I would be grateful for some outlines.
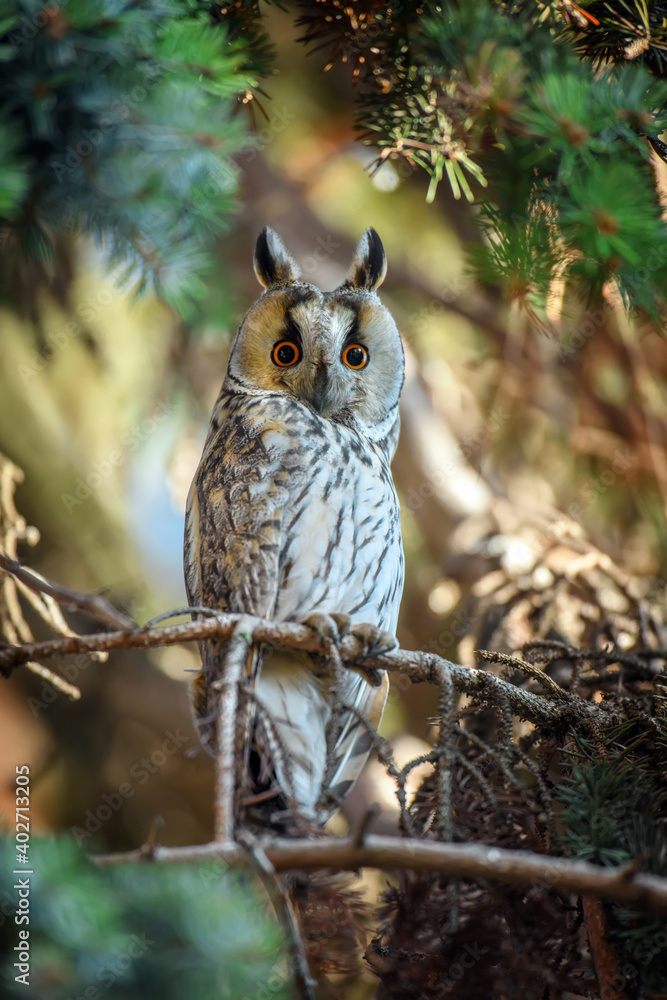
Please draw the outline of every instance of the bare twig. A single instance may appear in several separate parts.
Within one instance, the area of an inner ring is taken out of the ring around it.
[[[377,803],[372,801],[361,815],[358,821],[352,829],[351,834],[355,847],[363,844],[365,840],[369,828],[381,813],[381,806]]]
[[[618,949],[610,938],[609,916],[599,898],[583,895],[582,900],[582,910],[593,965],[598,981],[600,1000],[629,1000],[629,994],[626,988],[627,982],[621,971],[622,967]]]
[[[145,843],[141,848],[146,858],[152,857],[159,842],[159,835],[164,826],[164,818],[159,815],[154,817],[150,827],[148,835]]]
[[[0,566],[7,569],[7,575],[0,574],[0,634],[6,643],[34,642],[31,629],[24,616],[19,597],[21,593],[37,614],[59,635],[71,637],[75,634],[65,620],[57,603],[49,594],[35,590],[24,581],[23,576],[39,578],[35,575],[22,570],[17,560],[17,547],[19,540],[34,546],[40,537],[36,528],[29,526],[17,510],[14,501],[15,485],[23,480],[23,472],[4,456],[0,454]],[[81,698],[79,689],[45,666],[29,658],[25,669],[36,674],[56,689],[74,700]],[[92,653],[90,658],[100,661],[107,656],[103,653]],[[9,572],[18,567],[19,573]]]
[[[283,927],[287,937],[296,986],[302,1000],[316,1000],[312,987],[318,984],[311,976],[302,940],[288,898],[279,885],[274,868],[260,845],[255,842],[247,844],[247,855],[252,863],[252,867],[261,880],[272,904],[277,918]]]
[[[234,840],[235,797],[236,775],[236,732],[239,697],[239,686],[244,676],[249,647],[253,640],[252,623],[240,616],[223,656],[223,675],[220,681],[214,681],[213,687],[220,692],[220,697],[217,721],[218,728],[216,764],[215,831],[217,842],[225,844]]]
[[[446,662],[434,663],[434,670],[439,681],[440,694],[439,701],[439,713],[440,721],[438,741],[439,754],[436,761],[438,816],[439,828],[444,839],[451,842],[454,838],[452,788],[452,775],[455,755],[452,722],[455,698],[450,667]]]
[[[641,909],[667,913],[667,879],[645,874],[628,877],[627,868],[607,869],[582,861],[573,861],[553,856],[476,844],[454,844],[413,839],[405,839],[368,834],[360,845],[355,842],[355,837],[306,839],[271,838],[262,842],[262,849],[275,870],[334,868],[352,870],[366,867],[385,870],[406,869],[439,873],[465,879],[485,879],[502,883],[549,886],[562,893],[585,894],[630,905]],[[231,866],[244,867],[248,864],[244,849],[239,845],[209,844],[188,847],[156,847],[151,860],[168,864],[218,859]],[[100,856],[94,859],[100,865],[126,864],[146,860],[140,849],[124,854]]]
[[[25,665],[30,671],[41,677],[50,684],[57,690],[67,695],[71,700],[76,701],[81,699],[81,693],[80,689],[51,670],[41,664],[33,662],[29,662]]]
[[[71,606],[101,621],[122,629],[130,629],[138,627],[134,621],[111,604],[104,596],[99,594],[93,595],[83,593],[49,581],[22,566],[19,562],[0,553],[0,567],[34,591],[48,595],[60,604]]]

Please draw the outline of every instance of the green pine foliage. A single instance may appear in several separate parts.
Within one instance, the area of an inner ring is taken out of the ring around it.
[[[0,212],[4,218],[10,219],[14,218],[20,210],[21,203],[27,189],[28,179],[20,156],[21,138],[19,131],[6,122],[0,119]]]
[[[91,1000],[139,1000],[143,998],[217,1000],[254,996],[270,979],[275,1000],[289,997],[289,976],[280,958],[277,932],[250,888],[235,875],[221,874],[219,863],[191,866],[129,865],[102,869],[92,866],[68,838],[30,842],[30,924],[15,924],[14,915],[18,899],[14,841],[6,840],[0,844],[0,897],[3,901],[0,931],[0,991],[4,997],[38,997],[42,1000],[59,1000],[83,996]],[[28,986],[16,981],[18,930],[29,930],[30,977]]]
[[[572,14],[556,2],[477,0],[418,4],[300,0],[298,23],[305,41],[325,51],[327,65],[341,59],[353,66],[360,138],[379,147],[382,156],[401,157],[429,176],[426,197],[431,202],[444,181],[457,197],[474,202],[486,238],[470,257],[475,274],[513,299],[544,309],[553,281],[564,279],[585,298],[595,297],[606,280],[616,281],[629,307],[658,317],[664,310],[667,267],[664,224],[649,151],[665,149],[658,136],[667,125],[666,35],[660,6],[631,0],[574,5]],[[38,0],[0,0],[0,245],[6,258],[48,261],[57,235],[84,230],[95,234],[126,273],[185,311],[204,289],[201,277],[211,265],[210,245],[229,220],[237,182],[232,157],[243,141],[242,119],[232,117],[239,100],[262,111],[258,78],[270,72],[272,47],[263,25],[261,0],[204,3],[193,0],[68,0],[43,8]],[[4,268],[4,295],[14,287],[11,267]]]
[[[565,806],[561,814],[563,850],[572,857],[609,867],[636,863],[641,871],[667,877],[667,786],[664,779],[666,731],[664,725],[657,724],[658,740],[649,740],[645,731],[637,737],[631,724],[626,724],[605,734],[606,756],[601,755],[599,746],[577,737],[577,762],[573,765],[571,775],[556,787],[555,798]],[[663,916],[629,909],[618,904],[609,904],[611,939],[622,952],[624,973],[627,978],[658,992],[667,991],[667,919]]]
[[[645,64],[655,76],[667,77],[667,5],[661,0],[616,0],[612,3],[602,0],[585,0],[580,5],[588,15],[583,32],[577,29],[577,25],[571,22],[568,34],[583,56],[593,59],[600,63],[607,61],[617,62],[628,59],[633,59]]]
[[[647,267],[652,248],[663,245],[667,231],[662,219],[646,135],[656,136],[667,125],[665,81],[657,79],[643,66],[628,62],[599,70],[591,60],[579,58],[574,48],[548,24],[522,14],[510,17],[489,3],[477,3],[456,9],[451,4],[423,24],[424,57],[450,124],[451,141],[460,144],[457,150],[432,154],[474,163],[485,174],[486,190],[474,189],[481,200],[480,219],[492,233],[474,259],[479,276],[504,288],[510,297],[534,297],[538,305],[545,302],[549,284],[556,275],[568,278],[584,295],[591,296],[610,278],[616,278],[630,305],[655,314],[661,310],[667,273],[667,260],[658,257]]]
[[[264,24],[264,13],[267,7],[271,5],[271,0],[215,0],[215,2],[202,4],[200,0],[189,0],[194,9],[201,10],[202,6],[207,10],[212,23],[222,26],[228,37],[243,53],[242,71],[248,73],[255,79],[269,75],[272,71],[275,50]],[[253,88],[253,97],[256,92],[264,93],[255,81]],[[286,9],[282,3],[273,0],[273,5],[281,9]],[[249,108],[252,112],[252,101]],[[243,95],[247,102],[247,94]]]
[[[631,0],[563,5],[557,2],[476,0],[380,5],[372,2],[347,5],[338,0],[301,0],[307,41],[331,45],[327,60],[344,59],[356,67],[358,124],[363,141],[380,147],[382,157],[401,157],[429,176],[426,197],[432,202],[441,182],[448,183],[455,198],[479,203],[476,213],[485,235],[483,246],[474,250],[472,264],[477,277],[502,289],[507,298],[544,309],[553,280],[569,280],[570,290],[593,299],[607,280],[616,281],[629,307],[657,316],[664,311],[667,276],[667,254],[661,253],[667,234],[649,153],[665,149],[658,136],[667,126],[665,64],[667,41],[663,5]]]
[[[45,6],[38,0],[0,0],[0,248],[4,297],[12,295],[11,262],[18,260],[49,261],[56,236],[83,231],[94,234],[108,252],[111,263],[121,265],[141,288],[150,285],[169,302],[187,313],[193,299],[204,292],[201,276],[213,263],[208,251],[215,236],[227,225],[238,180],[231,156],[243,141],[243,119],[233,117],[237,94],[252,86],[255,78],[240,69],[246,56],[240,41],[229,41],[224,25],[214,23],[204,5],[173,0],[69,0]]]

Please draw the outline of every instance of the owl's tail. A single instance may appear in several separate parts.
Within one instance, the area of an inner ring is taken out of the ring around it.
[[[300,819],[320,829],[336,811],[355,782],[368,757],[372,744],[372,739],[363,718],[373,726],[378,722],[385,702],[388,680],[376,689],[354,671],[345,672],[338,695],[341,705],[339,715],[333,715],[332,677],[318,675],[310,655],[291,652],[275,651],[273,656],[262,664],[255,688],[258,701],[268,709],[266,725],[261,723],[265,749],[273,758],[278,783]]]
[[[345,673],[338,695],[342,706],[337,716],[332,715],[332,678],[318,673],[309,654],[274,649],[249,652],[247,671],[252,690],[242,702],[237,719],[237,758],[240,768],[237,783],[242,814],[249,824],[307,834],[321,828],[340,806],[354,784],[369,755],[373,740],[366,724],[377,725],[384,706],[388,683],[386,675],[381,686],[376,688],[353,670]],[[215,756],[218,696],[212,689],[213,681],[221,676],[225,644],[201,643],[203,667],[193,685],[195,719],[203,746]]]
[[[302,664],[296,665],[294,655],[259,648],[249,651],[246,672],[248,690],[241,699],[236,721],[237,803],[242,822],[250,826],[286,830],[296,833],[311,833],[319,826],[316,805],[320,798],[326,763],[326,727],[330,714],[325,688],[314,676],[308,657],[304,653]],[[202,745],[211,755],[216,756],[219,695],[213,684],[223,675],[226,644],[207,641],[199,643],[203,666],[194,681],[192,691],[195,722]]]

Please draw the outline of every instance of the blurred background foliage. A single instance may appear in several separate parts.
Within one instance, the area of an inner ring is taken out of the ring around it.
[[[70,837],[32,843],[31,862],[36,874],[31,878],[29,942],[30,967],[29,986],[15,982],[17,954],[13,951],[16,938],[12,909],[4,905],[0,919],[0,977],[5,997],[29,996],[49,1000],[81,995],[88,1000],[159,997],[169,1000],[189,995],[202,1000],[239,1000],[271,981],[276,1000],[288,997],[288,974],[280,957],[276,928],[264,913],[255,894],[235,874],[226,874],[219,863],[160,868],[125,866],[100,871],[82,857]],[[14,844],[6,841],[0,851],[0,897],[5,905],[14,895]]]
[[[531,636],[525,602],[556,608],[568,641],[603,642],[599,607],[626,617],[611,630],[625,650],[646,639],[639,597],[665,605],[667,458],[664,414],[667,359],[662,331],[667,268],[664,213],[665,27],[661,4],[635,2],[398,3],[328,0],[295,3],[95,0],[0,0],[0,450],[24,471],[16,506],[39,531],[19,555],[49,577],[85,590],[103,589],[138,621],[185,603],[181,567],[182,510],[236,327],[259,290],[252,269],[253,242],[264,223],[277,229],[311,281],[328,290],[341,281],[360,233],[372,224],[385,242],[390,270],[382,294],[406,340],[408,375],[402,402],[403,431],[393,471],[402,499],[407,575],[398,639],[405,648],[430,649],[468,663],[481,639],[512,652]],[[116,654],[108,663],[66,662],[61,669],[83,692],[78,704],[22,671],[4,685],[0,705],[0,809],[13,802],[14,763],[30,763],[34,779],[33,824],[44,831],[83,828],[86,845],[117,849],[141,844],[159,814],[165,844],[194,843],[210,837],[212,767],[196,749],[185,682],[198,661],[193,649]],[[397,677],[382,726],[401,764],[431,746],[435,694],[425,685],[408,691]],[[372,768],[350,797],[339,830],[373,799],[383,802],[385,829],[396,828],[394,787]],[[587,579],[583,538],[624,569],[623,583]],[[102,799],[125,782],[135,793],[101,823]],[[510,602],[517,613],[500,627],[498,609]],[[176,733],[182,740],[173,754],[160,749]]]

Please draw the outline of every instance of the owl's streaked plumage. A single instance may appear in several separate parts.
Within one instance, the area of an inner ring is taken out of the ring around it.
[[[315,613],[344,614],[354,623],[369,623],[394,635],[403,583],[403,564],[399,506],[389,467],[396,447],[399,427],[398,402],[404,378],[404,355],[396,324],[375,293],[387,270],[380,237],[370,228],[360,239],[346,282],[330,294],[299,280],[298,268],[273,230],[264,229],[255,249],[255,271],[265,291],[246,314],[232,347],[227,374],[213,412],[208,435],[188,499],[184,551],[186,587],[190,604],[279,620],[301,620]],[[247,773],[243,796],[262,803],[267,822],[290,826],[325,822],[350,788],[367,758],[371,741],[363,724],[348,708],[332,719],[332,676],[309,654],[279,648],[249,655],[247,671],[256,699],[245,701],[242,736]],[[203,744],[214,751],[216,698],[210,688],[223,669],[224,644],[208,641],[201,644],[203,668],[195,684],[195,711]],[[347,669],[343,678],[341,698],[377,724],[385,705],[387,678],[376,688],[357,670]],[[328,724],[334,761],[325,777]],[[273,723],[264,721],[261,705],[265,705]],[[287,806],[289,801],[298,808],[296,817]]]

